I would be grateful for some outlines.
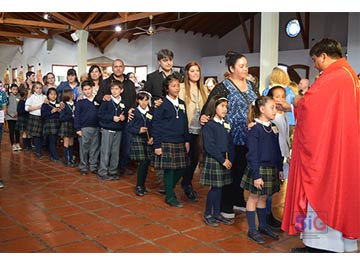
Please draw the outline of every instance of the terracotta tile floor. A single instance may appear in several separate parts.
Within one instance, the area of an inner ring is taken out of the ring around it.
[[[176,192],[185,208],[180,209],[169,207],[164,202],[164,197],[158,193],[154,173],[150,171],[147,185],[150,193],[141,199],[132,192],[136,179],[136,175],[121,177],[121,181],[111,182],[99,181],[93,173],[82,177],[76,168],[67,168],[60,164],[51,162],[46,158],[38,161],[32,153],[12,152],[9,145],[8,134],[4,133],[1,151],[1,176],[6,186],[0,190],[0,252],[100,252],[162,253],[173,252],[199,253],[244,252],[279,253],[286,252],[292,247],[303,245],[298,237],[290,236],[282,232],[279,241],[269,240],[262,246],[247,240],[247,225],[245,213],[237,213],[235,223],[230,226],[222,225],[216,228],[206,226],[201,219],[203,213],[207,189],[198,185],[198,173],[194,181],[194,185],[199,194],[200,202],[193,203],[187,200],[178,186]],[[273,196],[274,212],[279,218],[283,209],[285,184],[281,192]]]

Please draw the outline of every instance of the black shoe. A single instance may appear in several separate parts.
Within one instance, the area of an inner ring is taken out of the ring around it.
[[[210,226],[215,227],[219,225],[215,218],[211,215],[207,215],[209,216],[203,216],[203,219],[204,223]]]
[[[234,223],[234,221],[230,219],[226,218],[220,214],[220,215],[215,217],[215,218],[217,221],[226,225],[230,225]]]
[[[136,186],[135,189],[135,194],[139,196],[144,196],[145,195],[141,186]]]
[[[38,159],[42,159],[45,157],[40,153],[35,153],[35,155]]]
[[[120,170],[120,175],[133,175],[134,173],[134,171],[130,169],[126,168],[127,169],[120,169],[119,172]]]
[[[187,198],[193,202],[197,202],[198,201],[197,194],[192,188],[188,188],[190,189],[184,189],[184,192]]]
[[[266,220],[267,224],[271,229],[276,230],[280,230],[281,228],[281,223],[282,225],[281,221],[277,220],[273,215],[272,213],[268,215],[266,215]]]
[[[119,174],[109,174],[109,178],[110,177],[114,180],[119,180]]]
[[[80,171],[80,174],[84,176],[85,175],[87,175],[87,171]]]
[[[62,162],[58,157],[57,159],[55,158],[50,157],[49,160],[54,162],[57,163],[61,163]]]
[[[253,230],[255,231],[248,231],[248,239],[253,241],[259,244],[264,244],[265,242],[264,238],[261,235],[257,230]]]
[[[171,198],[167,200],[164,201],[171,206],[176,206],[174,207],[182,208],[183,206],[177,199],[173,197],[174,198]]]
[[[148,194],[148,191],[145,186],[143,186],[141,187],[144,194],[144,195]]]
[[[278,240],[279,239],[279,235],[278,235],[272,231],[271,230],[269,227],[264,228],[260,228],[259,226],[258,230],[260,233],[268,236],[271,238]]]
[[[98,173],[97,178],[104,181],[112,181],[113,179],[113,178],[107,175],[102,176],[101,177]]]

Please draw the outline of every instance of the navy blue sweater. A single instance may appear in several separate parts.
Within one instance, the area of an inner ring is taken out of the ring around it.
[[[234,155],[234,147],[232,137],[230,131],[225,128],[223,124],[218,123],[213,120],[209,120],[203,128],[203,139],[204,149],[207,154],[217,160],[220,164],[224,163],[226,157],[226,153],[228,153],[228,159],[233,163]]]
[[[86,98],[83,99],[78,101],[76,105],[74,121],[74,127],[76,131],[78,131],[85,127],[97,127],[99,126],[98,121],[98,110],[99,106],[97,106],[92,102]]]
[[[26,100],[20,100],[18,103],[17,107],[17,111],[18,115],[29,115],[29,112],[25,110],[25,104]]]
[[[59,120],[62,122],[69,122],[73,121],[74,117],[74,113],[73,111],[75,108],[75,103],[71,106],[65,102],[65,107],[64,109],[60,111],[60,115]]]
[[[165,97],[162,105],[157,108],[155,108],[152,123],[152,134],[154,138],[154,148],[161,148],[161,143],[175,143],[190,142],[190,136],[188,130],[188,121],[186,113],[186,109],[184,101],[180,99],[179,100],[178,114],[179,118],[176,118],[176,111],[173,104]],[[179,108],[183,107],[184,109]]]
[[[102,102],[98,111],[99,126],[105,129],[116,131],[120,131],[121,130],[125,127],[127,119],[127,113],[128,109],[125,107],[124,103],[120,102],[121,103],[117,104],[111,99],[110,101],[104,101]],[[116,116],[120,116],[121,114],[122,113],[123,113],[125,117],[125,121],[114,122],[113,117]]]
[[[58,112],[52,113],[51,111],[53,108],[57,108],[52,104],[51,103],[47,104],[43,103],[41,109],[41,115],[42,119],[48,120],[53,119],[59,119],[60,113]]]
[[[139,133],[141,127],[147,127],[149,135],[151,134],[151,127],[152,115],[149,110],[144,116],[137,108],[136,108],[134,112],[134,118],[129,122],[127,127],[129,132],[134,135],[138,135],[142,136],[147,137],[147,135],[146,133],[140,134]]]
[[[283,157],[282,159],[278,138],[278,132],[276,135],[273,131],[268,134],[265,130],[269,131],[272,129],[256,122],[256,125],[252,127],[250,131],[248,132],[246,144],[248,148],[248,152],[246,155],[248,166],[252,169],[253,173],[253,180],[260,178],[259,171],[260,166],[277,168],[279,171],[283,171]],[[277,127],[272,123],[271,127],[275,127]]]

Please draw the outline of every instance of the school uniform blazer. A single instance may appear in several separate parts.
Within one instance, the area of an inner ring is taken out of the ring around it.
[[[99,126],[103,128],[108,130],[119,131],[123,130],[125,126],[127,123],[127,112],[128,110],[122,101],[117,105],[112,99],[109,101],[104,101],[102,102],[98,111]],[[113,117],[116,116],[120,116],[121,114],[122,113],[123,113],[125,117],[125,121],[114,122]],[[117,110],[114,108],[118,108]]]
[[[128,132],[134,135],[142,135],[147,136],[146,133],[142,134],[139,134],[139,131],[141,127],[147,127],[149,135],[151,134],[151,121],[147,116],[147,115],[151,115],[150,117],[152,117],[152,116],[151,112],[149,110],[144,116],[136,107],[134,114],[134,118],[128,124],[127,129],[128,127]],[[145,122],[144,120],[145,117]]]
[[[49,104],[43,103],[41,109],[41,115],[42,119],[59,119],[60,113],[58,112],[52,113],[51,110],[56,107],[50,103]]]

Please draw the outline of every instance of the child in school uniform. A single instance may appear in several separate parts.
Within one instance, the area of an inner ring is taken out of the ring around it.
[[[73,149],[75,133],[74,124],[74,114],[75,110],[74,95],[73,90],[69,89],[65,89],[62,94],[62,101],[64,104],[64,108],[60,112],[59,121],[60,119],[60,127],[59,136],[63,138],[63,147],[64,165],[68,167],[74,167],[76,166],[74,158],[74,153]]]
[[[164,81],[164,89],[168,92],[162,104],[154,110],[154,116],[152,121],[155,155],[154,166],[155,168],[164,169],[165,202],[171,206],[180,207],[184,206],[178,201],[174,192],[174,188],[179,180],[183,175],[190,161],[188,155],[190,144],[190,136],[188,130],[188,121],[186,111],[185,102],[177,97],[180,90],[180,84],[178,76],[175,73],[166,77]]]
[[[27,135],[26,131],[27,129],[27,125],[29,116],[29,112],[25,110],[25,103],[27,99],[28,95],[28,89],[24,89],[23,91],[20,91],[20,99],[17,105],[17,110],[18,120],[16,121],[15,130],[20,132],[21,138],[22,136],[23,146],[24,152],[28,152],[31,151],[31,137]]]
[[[279,131],[279,143],[282,157],[285,161],[284,166],[284,179],[288,178],[287,172],[289,170],[285,170],[285,166],[289,167],[290,153],[290,127],[289,114],[278,109],[275,118],[271,122],[275,124]],[[270,195],[267,200],[266,205],[266,213],[267,223],[272,229],[276,230],[280,230],[281,226],[281,221],[275,218],[272,212],[272,196]],[[282,86],[279,85],[271,87],[267,95],[268,96],[274,99],[275,102],[286,102],[286,90]]]
[[[33,142],[35,146],[35,154],[38,159],[42,159],[43,157],[41,150],[42,146],[42,128],[43,130],[41,115],[41,107],[45,100],[46,96],[42,94],[42,90],[43,86],[41,82],[35,82],[32,87],[32,95],[26,100],[25,105],[25,110],[29,112],[29,119],[27,125],[27,134],[32,136]]]
[[[262,235],[275,239],[279,239],[279,236],[272,231],[267,225],[266,220],[266,201],[268,196],[280,190],[280,182],[283,178],[283,160],[281,154],[278,137],[279,133],[278,128],[270,122],[275,118],[276,112],[276,107],[275,102],[271,97],[263,96],[256,99],[254,105],[249,105],[249,114],[248,118],[250,122],[257,122],[251,128],[248,134],[246,144],[248,148],[248,152],[246,156],[248,164],[245,170],[240,186],[249,191],[249,195],[246,206],[246,212],[249,229],[248,230],[248,238],[259,244],[266,243]],[[256,213],[259,221],[258,231],[256,228],[255,218]]]
[[[118,172],[119,156],[120,147],[122,132],[125,126],[127,118],[127,113],[128,109],[122,101],[121,94],[124,90],[124,85],[119,81],[115,80],[110,83],[111,93],[111,97],[109,101],[103,101],[100,106],[98,113],[99,125],[101,129],[101,139],[100,162],[98,173],[98,178],[105,181],[118,180],[119,176]]]
[[[153,139],[150,135],[150,126],[152,118],[153,117],[149,110],[149,103],[151,96],[151,94],[145,91],[140,91],[136,97],[138,105],[134,112],[134,117],[128,124],[128,132],[132,135],[132,139],[130,147],[130,159],[133,160],[139,161],[137,173],[137,181],[135,189],[135,194],[139,196],[145,196],[148,192],[145,186],[145,183],[148,171],[148,167],[153,155]]]
[[[55,88],[49,88],[47,91],[47,96],[48,102],[42,104],[41,111],[41,116],[43,120],[43,135],[48,137],[49,159],[54,162],[59,163],[61,162],[56,150],[58,134],[59,133],[60,123],[59,119],[60,115],[60,104],[56,103],[57,97],[57,92]]]
[[[16,125],[18,119],[17,106],[20,100],[20,95],[18,92],[18,87],[15,83],[10,86],[10,91],[8,105],[5,120],[7,120],[8,125],[9,129],[9,135],[12,148],[13,151],[18,151],[22,149],[20,146],[19,142],[20,138],[20,131],[15,129]]]
[[[218,223],[222,223],[228,225],[233,224],[233,221],[222,216],[220,209],[221,203],[222,187],[232,183],[231,169],[234,156],[234,148],[230,131],[230,124],[224,120],[227,110],[228,100],[224,97],[216,95],[209,100],[206,115],[210,115],[210,119],[205,125],[202,130],[203,145],[205,154],[205,158],[200,180],[200,184],[211,187],[207,195],[206,206],[203,218],[203,221],[210,226],[218,226]]]
[[[77,102],[75,112],[74,125],[79,142],[79,154],[80,160],[79,165],[80,175],[86,175],[88,170],[88,165],[91,173],[97,174],[97,169],[99,161],[99,156],[100,138],[98,118],[98,111],[99,105],[94,101],[93,88],[93,82],[86,80],[81,83],[83,98]]]

